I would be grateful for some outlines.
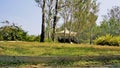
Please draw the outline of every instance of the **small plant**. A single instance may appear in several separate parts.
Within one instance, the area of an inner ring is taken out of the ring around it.
[[[102,36],[97,38],[97,39],[94,40],[94,43],[98,45],[104,45],[115,46],[119,46],[120,44],[120,36],[113,36],[109,34],[105,35],[107,36]]]

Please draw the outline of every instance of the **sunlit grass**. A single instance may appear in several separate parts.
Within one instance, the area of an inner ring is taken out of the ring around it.
[[[100,46],[96,45],[80,44],[72,44],[56,43],[47,43],[31,42],[0,42],[0,54],[3,55],[19,56],[92,56],[107,55],[120,55],[120,47],[108,46]]]

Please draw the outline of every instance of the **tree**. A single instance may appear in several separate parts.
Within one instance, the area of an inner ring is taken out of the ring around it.
[[[45,36],[45,8],[46,0],[35,0],[36,2],[37,4],[38,2],[38,6],[42,8],[42,25],[40,38],[40,42],[44,42]]]
[[[62,2],[66,4],[64,5],[63,5],[63,11],[64,13],[62,17],[64,18],[63,21],[64,19],[66,20],[67,20],[66,24],[63,24],[62,28],[64,26],[70,30],[71,32],[71,30],[77,32],[77,34],[76,39],[80,41],[81,40],[88,40],[88,38],[91,44],[92,36],[92,29],[93,25],[96,25],[97,16],[98,8],[99,4],[96,3],[96,0],[66,0]],[[69,18],[66,17],[67,18],[65,19],[65,15],[66,16],[65,14],[67,14],[68,11],[68,15]],[[64,9],[65,8],[66,8],[65,6],[67,6],[67,9],[68,10]],[[65,3],[66,2],[68,3]],[[74,26],[71,26],[72,25]]]
[[[75,4],[76,11],[75,11],[74,15],[75,23],[77,24],[75,28],[76,29],[77,27],[77,30],[76,30],[78,33],[76,38],[78,38],[80,40],[88,40],[89,38],[89,42],[91,45],[92,37],[92,28],[95,23],[96,25],[97,15],[96,13],[98,12],[98,8],[99,4],[97,4],[95,0],[76,0],[77,3],[81,3],[79,4]],[[86,36],[86,37],[83,36],[87,35]],[[77,5],[79,6],[76,6]]]
[[[53,13],[54,7],[54,0],[46,0],[46,38],[47,36],[48,40],[51,40],[52,28],[53,21],[54,11]]]
[[[103,31],[104,35],[106,34],[110,34],[114,36],[117,35],[119,35],[120,33],[120,7],[118,6],[116,6],[114,7],[108,11],[107,15],[104,15],[104,18],[101,24],[101,30],[103,30],[102,33]],[[107,31],[104,31],[105,30]]]
[[[67,28],[68,28],[66,24],[65,26],[66,23],[69,23],[70,27],[69,26],[70,33],[71,31],[75,31],[79,34],[77,34],[79,37],[80,33],[81,33],[88,28],[92,29],[90,28],[93,26],[91,26],[93,22],[94,24],[97,18],[97,15],[96,14],[98,10],[98,5],[96,4],[96,0],[47,0],[46,2],[45,0],[45,5],[46,7],[43,9],[47,11],[42,11],[45,12],[45,16],[43,17],[47,17],[45,19],[47,27],[46,25],[46,33],[47,31],[46,35],[47,33],[49,39],[50,35],[50,27],[51,25],[49,24],[52,24],[52,40],[55,41],[56,28],[57,22],[59,18],[58,16],[59,16],[64,20],[64,31],[66,27]],[[43,0],[36,0],[37,3],[42,6],[42,10],[43,8]],[[79,39],[81,38],[77,37],[75,38],[79,38]],[[65,31],[64,34],[65,36]],[[72,26],[73,25],[75,26]]]
[[[64,43],[65,41],[66,34],[65,33],[67,32],[65,32],[67,28],[66,25],[66,24],[69,20],[70,16],[70,11],[69,4],[70,6],[69,1],[70,0],[61,0],[60,2],[62,3],[60,4],[62,8],[59,10],[61,10],[60,13],[61,18],[62,17],[64,24],[63,22],[64,30]]]
[[[53,31],[52,40],[55,41],[55,37],[56,29],[57,18],[58,10],[58,6],[59,0],[56,0],[55,5],[55,12],[53,20]]]

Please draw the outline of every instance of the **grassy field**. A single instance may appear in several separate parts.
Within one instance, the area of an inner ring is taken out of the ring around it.
[[[31,42],[0,42],[0,55],[15,56],[30,56],[35,57],[33,56],[37,57],[42,56],[42,57],[46,56],[44,57],[48,56],[46,57],[53,56],[62,56],[60,57],[65,56],[69,56],[67,57],[72,56],[105,56],[120,55],[120,47],[116,46],[117,47],[111,46],[103,46],[97,45],[81,44],[73,44],[51,43],[47,43]],[[118,60],[114,59],[108,60],[101,59],[103,60],[94,60],[94,57],[93,60],[81,60],[72,62],[60,61],[61,62],[56,61],[49,63],[45,63],[45,65],[61,65],[76,66],[97,65],[112,64],[119,64],[120,66],[120,59]],[[41,67],[41,64],[40,65]]]
[[[68,44],[52,43],[46,43],[30,42],[0,42],[0,55],[4,55],[19,56],[92,56],[107,55],[120,55],[120,47],[108,46],[99,46],[95,45],[81,44]]]

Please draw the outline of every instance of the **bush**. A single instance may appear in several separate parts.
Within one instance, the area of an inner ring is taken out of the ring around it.
[[[8,25],[0,27],[0,40],[3,41],[15,41],[19,40],[22,41],[26,39],[27,34],[28,33],[24,31],[21,27],[14,25]]]
[[[39,42],[40,40],[40,35],[37,36],[33,35],[27,35],[26,38],[27,39],[23,41],[34,42]]]
[[[120,36],[115,36],[113,37],[112,35],[108,34],[106,36],[102,36],[95,39],[94,42],[95,44],[100,45],[104,45],[115,46],[119,46],[120,44]]]
[[[28,35],[26,40],[24,41],[28,41],[31,42],[35,41],[35,36],[33,35]]]
[[[35,41],[39,42],[40,40],[40,35],[36,35],[38,36],[35,36]]]
[[[29,42],[39,41],[40,37],[39,35],[37,36],[32,35],[28,35],[26,31],[24,31],[21,27],[16,25],[14,23],[10,25],[1,26],[0,29],[0,41],[31,41]]]

